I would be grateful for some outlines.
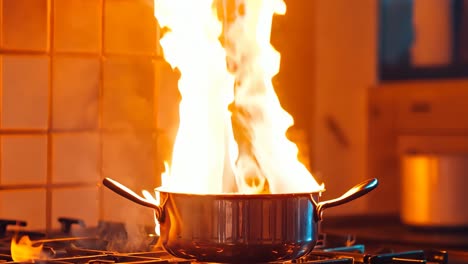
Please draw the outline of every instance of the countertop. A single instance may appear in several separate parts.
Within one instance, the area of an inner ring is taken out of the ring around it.
[[[324,217],[321,227],[324,233],[337,234],[351,234],[356,235],[357,240],[373,242],[388,243],[388,244],[395,243],[411,246],[451,249],[465,250],[468,251],[468,228],[446,229],[444,230],[431,228],[417,229],[402,224],[397,215],[361,215],[363,216]]]

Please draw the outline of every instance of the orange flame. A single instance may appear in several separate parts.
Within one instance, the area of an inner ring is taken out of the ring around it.
[[[43,245],[33,246],[33,243],[28,236],[22,236],[18,242],[16,238],[12,238],[11,247],[11,254],[13,261],[18,262],[34,262],[35,260],[44,259],[44,255],[42,252]]]
[[[174,145],[171,168],[171,173],[166,187],[170,186],[170,190],[189,193],[203,193],[222,192],[222,179],[226,150],[226,134],[230,132],[229,112],[226,106],[233,98],[232,84],[234,79],[226,70],[225,53],[218,39],[222,28],[212,7],[212,0],[155,0],[155,14],[161,27],[167,27],[171,30],[166,33],[160,41],[166,59],[174,68],[178,68],[182,74],[179,83],[179,90],[182,96],[179,107],[180,121],[178,131]]]
[[[208,194],[230,193],[281,193],[314,192],[322,190],[324,186],[317,183],[311,174],[297,158],[298,151],[297,146],[286,138],[286,131],[294,122],[292,117],[282,108],[274,90],[271,79],[278,73],[280,64],[280,55],[270,44],[272,18],[274,14],[285,14],[286,6],[283,0],[155,0],[155,15],[161,27],[168,29],[160,41],[166,61],[181,72],[178,88],[183,98],[179,105],[180,123],[174,146],[170,174],[161,189],[176,192]],[[226,6],[229,1],[230,11]],[[223,45],[219,40],[221,35]]]
[[[154,204],[159,205],[161,204],[160,196],[160,192],[155,192],[155,197],[153,197],[151,193],[143,189],[142,193],[145,198],[146,199],[150,202]],[[165,172],[161,174],[162,185],[164,186],[166,181],[170,174],[170,168],[167,162],[164,162],[165,170]],[[154,215],[155,219],[155,224],[156,222],[155,231],[156,235],[160,236],[161,235],[160,230],[160,225],[155,216]]]

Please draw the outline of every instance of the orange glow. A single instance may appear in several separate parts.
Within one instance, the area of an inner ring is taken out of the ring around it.
[[[233,79],[225,69],[225,52],[218,40],[222,28],[212,8],[212,0],[183,1],[179,0],[155,0],[155,14],[161,27],[170,27],[170,32],[166,33],[159,43],[163,47],[165,59],[182,73],[179,83],[179,90],[182,96],[179,108],[180,120],[178,132],[175,140],[171,165],[171,174],[166,187],[173,191],[190,193],[194,192],[199,193],[222,192],[222,178],[226,148],[225,140],[229,125],[229,113],[226,106],[233,98],[233,94],[231,90]]]
[[[153,197],[151,193],[143,189],[142,193],[145,198],[146,199],[150,202],[157,205],[161,205],[160,194],[159,192],[155,192],[155,197]],[[170,174],[170,168],[167,162],[164,162],[165,170],[165,172],[161,174],[162,186],[164,186]],[[160,226],[155,215],[155,224],[156,222],[155,231],[156,235],[160,236]]]
[[[281,0],[235,1],[238,6],[234,10],[240,10],[234,21],[225,24],[218,16],[230,10],[217,10],[221,5],[215,5],[213,0],[155,0],[155,15],[161,27],[168,29],[160,41],[166,61],[182,73],[178,84],[182,99],[179,106],[180,122],[174,145],[171,164],[161,189],[173,192],[208,194],[231,193],[240,193],[244,194],[314,192],[322,190],[324,186],[317,183],[311,174],[297,158],[298,151],[297,146],[286,138],[286,131],[294,122],[292,117],[282,108],[272,85],[272,78],[278,73],[280,65],[280,55],[270,44],[272,18],[274,14],[285,14],[287,5]],[[220,35],[223,39],[224,47],[220,41]]]
[[[412,155],[410,156],[405,156],[403,164],[403,175],[407,176],[402,178],[403,183],[402,186],[403,187],[402,192],[404,196],[404,200],[408,201],[412,204],[415,204],[419,205],[411,208],[407,206],[402,206],[402,210],[410,210],[413,212],[408,212],[404,214],[417,214],[428,219],[431,217],[427,214],[432,209],[428,206],[434,206],[427,203],[427,197],[433,194],[432,189],[437,187],[438,175],[440,165],[437,156],[425,155]],[[411,187],[418,184],[420,192],[415,195],[414,193],[415,189]]]
[[[17,242],[16,238],[12,238],[11,247],[11,253],[12,259],[16,262],[34,262],[34,260],[44,259],[44,254],[42,253],[42,249],[43,245],[33,246],[32,242],[28,236],[23,236]]]

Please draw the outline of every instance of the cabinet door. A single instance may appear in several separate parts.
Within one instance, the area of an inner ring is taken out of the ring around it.
[[[439,82],[421,83],[420,85],[414,84],[410,89],[404,89],[404,87],[399,87],[397,95],[395,98],[396,114],[396,128],[399,133],[438,134],[463,134],[468,132],[468,81],[458,81],[456,82]]]

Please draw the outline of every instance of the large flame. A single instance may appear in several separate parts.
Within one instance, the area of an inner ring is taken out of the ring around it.
[[[18,262],[34,262],[35,260],[44,259],[44,255],[42,252],[43,245],[33,246],[33,243],[28,236],[22,236],[18,242],[16,238],[12,238],[11,243],[11,254],[13,261]]]
[[[155,14],[161,27],[171,28],[160,41],[164,51],[165,58],[174,68],[178,68],[181,73],[181,77],[179,81],[179,90],[182,96],[179,108],[180,120],[179,127],[173,151],[171,174],[168,184],[173,191],[202,193],[221,192],[226,148],[225,142],[227,131],[231,131],[228,110],[226,106],[233,98],[232,84],[234,79],[226,70],[225,52],[218,39],[222,28],[212,7],[212,0],[155,0]]]
[[[162,189],[174,192],[209,194],[228,193],[280,193],[315,192],[323,189],[303,165],[297,159],[298,150],[295,144],[287,139],[286,132],[293,123],[293,118],[282,108],[273,88],[272,79],[279,71],[280,55],[270,44],[272,18],[274,14],[285,14],[286,4],[280,0],[155,0],[155,15],[161,27],[168,29],[160,41],[166,61],[181,72],[179,88],[182,98],[179,108],[180,122],[174,146],[170,174]]]

